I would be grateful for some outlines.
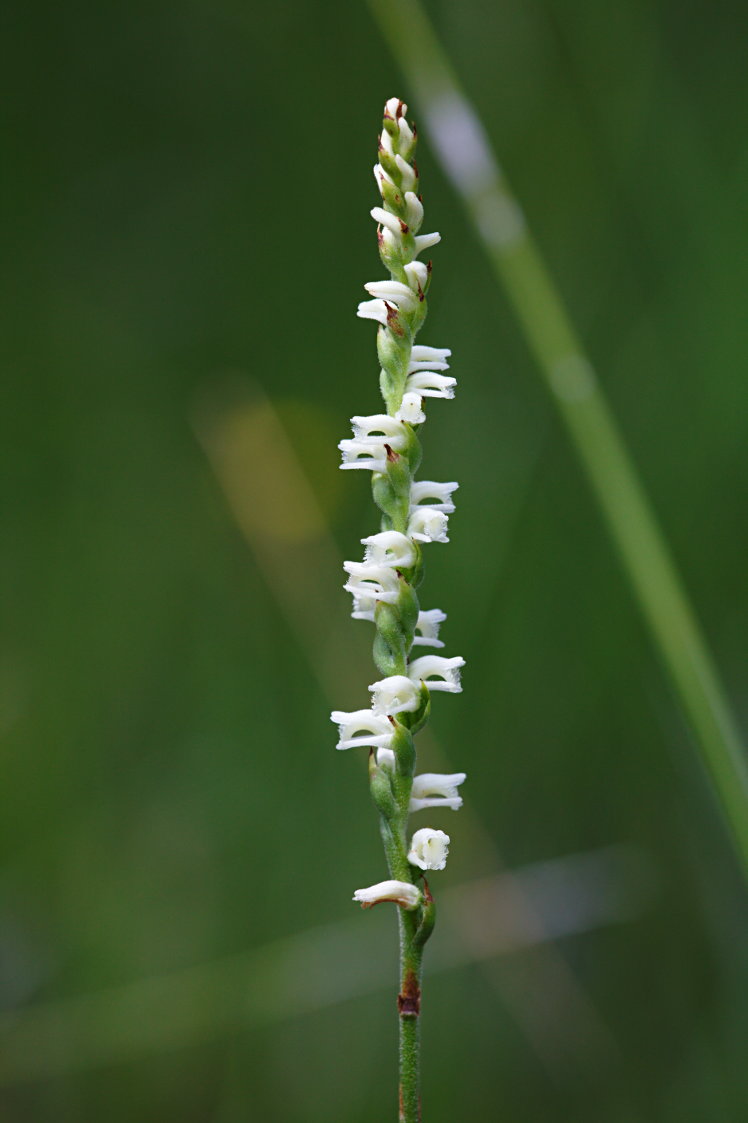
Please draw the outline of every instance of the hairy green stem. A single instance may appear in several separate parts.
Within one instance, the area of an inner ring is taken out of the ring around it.
[[[449,178],[462,198],[495,273],[515,311],[529,347],[562,418],[612,538],[662,664],[670,678],[715,789],[744,873],[748,878],[748,772],[741,738],[716,668],[642,484],[595,375],[572,326],[559,295],[526,226],[522,211],[503,177],[479,119],[463,93],[420,0],[369,0],[370,8],[413,89],[429,128],[430,138]]]

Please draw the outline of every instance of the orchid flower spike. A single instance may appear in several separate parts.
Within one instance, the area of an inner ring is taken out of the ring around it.
[[[416,735],[429,719],[433,692],[460,693],[463,658],[428,654],[413,658],[414,648],[444,648],[438,632],[447,615],[440,608],[421,609],[419,599],[427,542],[448,543],[448,517],[454,512],[457,483],[414,479],[421,457],[421,428],[427,421],[425,402],[453,399],[457,380],[448,373],[451,350],[415,342],[428,311],[433,266],[425,253],[440,242],[439,233],[421,233],[424,210],[415,155],[417,135],[404,103],[395,97],[386,101],[373,176],[380,198],[370,212],[377,229],[377,245],[385,276],[365,283],[366,298],[358,304],[358,317],[375,325],[382,412],[351,417],[352,437],[339,442],[343,469],[371,470],[372,494],[382,520],[362,541],[364,561],[345,561],[345,589],[353,595],[353,618],[370,622],[374,631],[373,655],[379,677],[370,685],[370,707],[350,711],[334,710],[330,716],[338,731],[337,749],[368,748],[368,774],[372,799],[379,814],[390,879],[355,891],[354,897],[365,909],[387,900],[414,915],[401,921],[401,968],[419,974],[424,945],[435,923],[433,901],[422,872],[445,869],[450,838],[444,831],[422,827],[406,842],[408,815],[426,808],[456,810],[463,804],[459,791],[466,774],[416,773]],[[401,1116],[410,1123],[418,1117],[417,1086],[406,1065],[401,1083]],[[401,1016],[404,1026],[418,1013],[415,999],[401,993]]]

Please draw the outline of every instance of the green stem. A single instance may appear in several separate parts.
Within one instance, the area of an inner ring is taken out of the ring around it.
[[[521,209],[501,173],[481,123],[463,93],[419,0],[368,0],[371,9],[416,95],[436,152],[465,205],[492,266],[511,303],[593,491],[661,661],[672,682],[714,786],[744,872],[748,878],[748,771],[741,739],[724,690],[658,523],[601,389],[527,227]],[[459,138],[462,163],[454,157],[454,136]]]
[[[399,1099],[401,1123],[417,1123],[420,1119],[420,1005],[422,970],[423,941],[419,940],[419,925],[423,923],[422,909],[413,912],[398,907],[400,974],[400,988],[397,999],[399,1018]],[[390,875],[397,880],[410,881],[413,875],[407,859],[404,832],[406,815],[390,819],[380,816],[380,827]]]
[[[417,914],[399,908],[400,964],[400,991],[398,995],[399,1029],[399,1123],[419,1123],[421,1118],[420,1099],[420,1007],[422,964],[422,948],[416,940]]]

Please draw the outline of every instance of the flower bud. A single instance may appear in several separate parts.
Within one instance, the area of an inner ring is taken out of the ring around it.
[[[379,903],[386,902],[394,902],[409,911],[416,909],[421,902],[422,895],[419,889],[413,884],[395,880],[388,880],[368,887],[356,890],[353,899],[361,904],[363,908],[370,908]]]

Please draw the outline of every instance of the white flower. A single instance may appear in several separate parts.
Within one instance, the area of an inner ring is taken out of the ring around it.
[[[401,421],[386,414],[351,417],[354,436],[352,440],[343,440],[339,442],[338,447],[342,453],[341,469],[365,468],[378,472],[386,471],[387,455],[386,444],[396,453],[404,449],[408,439],[407,431]]]
[[[414,646],[419,645],[431,646],[440,648],[444,646],[443,642],[438,639],[439,625],[446,620],[446,615],[441,609],[431,609],[433,610],[420,611],[417,620],[416,629],[421,634],[415,634],[412,642]]]
[[[465,660],[461,657],[446,658],[435,655],[425,655],[411,662],[408,667],[408,675],[414,684],[422,682],[432,691],[461,692],[459,669],[465,665]],[[435,681],[431,679],[432,675],[440,676],[440,680]]]
[[[421,828],[415,832],[412,838],[409,852],[407,856],[409,862],[423,870],[441,870],[445,868],[447,859],[450,837],[443,831],[430,828]]]
[[[401,143],[408,145],[412,144],[413,140],[413,133],[404,115],[408,107],[403,107],[403,115],[399,116],[398,123]]]
[[[395,233],[387,227],[380,227],[378,233],[378,237],[383,251],[390,256],[399,252],[402,246],[402,233],[399,231]]]
[[[388,718],[374,714],[372,710],[361,710],[352,712],[332,711],[331,720],[339,726],[339,738],[336,748],[342,750],[359,747],[367,747],[388,750],[393,736],[393,727]]]
[[[422,397],[417,393],[408,391],[404,393],[400,407],[395,415],[398,420],[405,421],[412,425],[421,424],[426,420],[426,416],[422,408]]]
[[[355,437],[359,439],[368,439],[382,436],[387,438],[389,444],[394,448],[402,447],[407,439],[407,434],[401,423],[387,414],[375,414],[373,415],[355,415],[350,419]]]
[[[400,99],[396,97],[392,97],[385,103],[385,115],[394,120],[398,119],[398,115],[403,115],[407,113],[407,104],[400,101]]]
[[[383,194],[383,184],[386,183],[395,189],[395,185],[390,175],[386,172],[381,163],[376,163],[373,169],[374,174],[377,185],[381,193]]]
[[[439,243],[441,239],[440,232],[431,232],[433,233],[422,235],[417,235],[414,240],[415,242],[415,252],[416,256],[424,250],[429,248]]]
[[[417,304],[417,291],[410,286],[397,281],[386,280],[365,283],[364,289],[374,298],[401,307],[406,311],[411,311]]]
[[[365,562],[384,566],[408,568],[415,564],[416,552],[412,542],[406,535],[396,531],[384,531],[360,540],[367,548],[365,552]]]
[[[395,880],[388,880],[368,887],[356,890],[353,899],[361,904],[363,908],[369,908],[381,902],[394,902],[409,911],[418,907],[422,897],[420,890],[413,884]]]
[[[466,780],[466,773],[448,774],[436,774],[427,773],[414,776],[409,809],[411,813],[427,808],[437,807],[447,807],[456,811],[462,806],[463,800],[456,789]]]
[[[380,207],[374,207],[370,212],[372,218],[381,226],[389,230],[399,239],[402,234],[402,229],[401,220],[391,213]]]
[[[355,599],[359,599],[363,596],[387,603],[396,603],[400,593],[400,578],[394,569],[386,565],[380,565],[368,562],[345,561],[343,566],[350,579],[344,585],[345,590],[351,593]],[[362,610],[356,607],[356,611]]]
[[[339,442],[338,447],[342,453],[341,469],[367,469],[380,473],[386,472],[387,454],[383,439],[379,442],[352,440],[343,440]]]
[[[424,210],[423,206],[416,194],[411,191],[407,191],[404,196],[405,204],[406,222],[411,232],[415,234],[420,227],[423,220]]]
[[[388,325],[388,313],[392,311],[384,300],[380,299],[359,302],[357,309],[357,315],[359,318],[375,320],[384,326]]]
[[[413,345],[411,352],[411,359],[408,366],[408,373],[423,369],[436,370],[447,370],[450,364],[446,361],[452,354],[451,349],[435,348],[424,345]]]
[[[392,140],[386,130],[383,130],[380,136],[380,143],[382,147],[387,153],[388,155],[392,156],[394,151]]]
[[[411,504],[411,512],[426,498],[430,501],[426,505],[433,510],[439,511],[449,514],[455,510],[455,505],[451,498],[452,493],[460,486],[455,482],[416,481],[411,486],[410,500]]]
[[[417,541],[428,542],[438,542],[447,543],[448,516],[444,511],[428,506],[417,506],[412,508],[407,530],[408,535]]]
[[[426,287],[428,279],[428,270],[427,266],[420,262],[414,261],[404,265],[404,271],[407,277],[409,286],[415,294],[423,293]]]
[[[409,191],[414,189],[416,182],[416,177],[415,172],[411,166],[404,160],[402,156],[398,154],[395,158],[396,165],[401,174],[401,179],[403,190]]]
[[[392,675],[370,685],[369,689],[372,693],[372,711],[378,715],[395,715],[400,712],[417,710],[420,699],[420,683],[408,677],[400,675]]]
[[[406,392],[416,392],[423,397],[435,397],[447,399],[454,399],[454,391],[457,381],[454,377],[441,375],[432,371],[418,371],[408,377],[406,383]]]

